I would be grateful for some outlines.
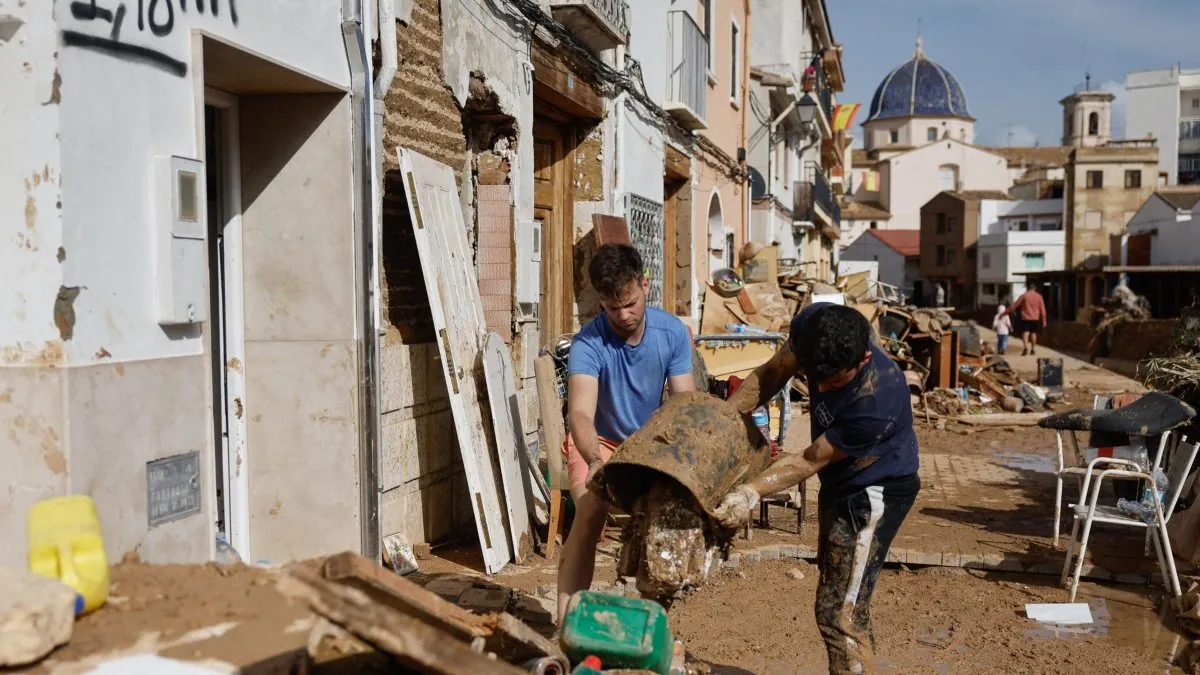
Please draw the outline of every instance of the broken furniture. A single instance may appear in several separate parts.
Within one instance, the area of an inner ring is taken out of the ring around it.
[[[1057,457],[1054,532],[1054,547],[1058,544],[1061,514],[1063,479],[1072,475],[1080,484],[1082,501],[1087,497],[1082,488],[1094,472],[1110,467],[1123,467],[1129,470],[1150,472],[1159,467],[1171,431],[1184,425],[1194,417],[1195,411],[1181,400],[1160,392],[1150,392],[1131,404],[1115,410],[1099,409],[1082,409],[1067,411],[1045,417],[1038,422],[1039,427],[1055,430]],[[1149,457],[1147,438],[1162,435],[1152,463]],[[1094,432],[1089,445],[1081,450],[1075,432]]]
[[[509,614],[503,612],[485,615],[474,614],[352,552],[347,552],[328,558],[319,574],[303,563],[291,565],[279,583],[280,592],[304,602],[316,613],[391,656],[401,665],[415,672],[454,675],[461,673],[493,673],[501,675],[516,675],[527,672],[518,665],[535,659],[550,658],[559,662],[565,672],[566,658],[558,646]]]
[[[731,333],[696,336],[694,342],[704,361],[706,369],[713,378],[720,379],[735,376],[744,378],[772,357],[775,352],[787,345],[789,337],[787,333]],[[769,527],[769,506],[774,505],[797,510],[798,534],[803,534],[803,525],[806,512],[806,482],[800,482],[794,495],[786,492],[763,496],[760,502],[759,524],[765,528]],[[790,393],[793,386],[790,378],[783,389],[768,402],[768,408],[778,405],[778,421],[774,437],[766,439],[781,447],[785,441],[792,417]],[[746,527],[746,538],[751,539],[751,524]]]
[[[551,353],[543,352],[534,362],[536,387],[542,430],[542,445],[548,466],[549,510],[549,527],[546,541],[545,556],[551,560],[555,553],[558,537],[562,534],[566,496],[564,492],[570,489],[563,454],[567,434],[563,406],[564,397],[559,390],[565,391],[565,383],[561,383],[555,358]]]
[[[1075,555],[1074,571],[1070,589],[1070,601],[1074,603],[1090,534],[1094,523],[1119,526],[1145,528],[1154,544],[1165,586],[1173,598],[1182,595],[1180,583],[1167,530],[1167,524],[1175,508],[1184,485],[1194,463],[1199,446],[1183,436],[1173,454],[1167,474],[1166,505],[1161,502],[1153,474],[1131,462],[1122,463],[1128,468],[1106,468],[1093,475],[1090,471],[1084,477],[1081,495],[1087,501],[1074,506],[1074,523],[1061,578],[1062,583],[1066,581],[1072,560]],[[1107,478],[1130,478],[1144,480],[1150,487],[1149,492],[1153,508],[1146,518],[1124,512],[1116,506],[1097,504],[1103,481]]]

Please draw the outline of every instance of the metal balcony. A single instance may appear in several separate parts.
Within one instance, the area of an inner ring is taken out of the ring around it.
[[[793,217],[796,224],[809,223],[823,231],[830,230],[836,234],[840,229],[841,208],[827,178],[819,165],[808,161],[804,168],[805,179],[794,184]]]
[[[598,52],[628,44],[630,32],[629,27],[629,8],[627,0],[550,0],[550,7],[553,17],[561,23],[592,50]]]
[[[668,13],[668,38],[667,43],[669,72],[668,89],[664,109],[669,113],[684,127],[691,130],[706,129],[707,75],[707,63],[709,52],[708,39],[688,12],[676,10]]]

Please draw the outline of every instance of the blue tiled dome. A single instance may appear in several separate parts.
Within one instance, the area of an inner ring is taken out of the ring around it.
[[[918,42],[918,48],[912,59],[897,67],[886,76],[877,89],[871,102],[868,120],[916,116],[950,116],[970,118],[964,91],[954,76],[946,69],[925,57]]]

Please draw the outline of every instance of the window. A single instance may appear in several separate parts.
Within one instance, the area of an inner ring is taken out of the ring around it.
[[[1135,170],[1125,170],[1125,186],[1127,189],[1136,188],[1140,188],[1142,185],[1142,174],[1141,170]]]
[[[1024,269],[1029,270],[1041,270],[1045,268],[1045,256],[1044,252],[1023,252]]]
[[[936,216],[936,234],[946,234],[946,214],[942,213],[938,213]]]
[[[895,144],[899,142],[899,130],[889,130],[889,143]]]
[[[725,248],[724,255],[726,268],[733,269],[735,258],[734,252],[735,246],[735,238],[733,233],[727,233],[725,236]]]
[[[997,284],[997,294],[1000,299],[1008,298],[1010,292],[1010,288],[1009,284]]]
[[[869,228],[873,230],[877,229],[878,225],[877,221],[870,221]]]
[[[946,264],[946,249],[944,245],[938,245],[936,248],[936,266],[940,267]]]
[[[957,251],[953,249],[946,249],[946,265],[955,265],[957,262]]]
[[[982,293],[985,295],[994,296],[996,292],[996,284],[986,283],[982,285]]]
[[[1090,170],[1086,172],[1086,188],[1091,189],[1099,189],[1103,187],[1103,172],[1099,170]]]
[[[1073,135],[1073,117],[1069,111],[1065,116],[1064,122],[1065,136],[1069,137]]]
[[[1191,107],[1194,109],[1200,109],[1200,98],[1193,98],[1191,101]]]
[[[990,269],[991,265],[991,254],[988,252],[983,252],[981,259],[981,267],[984,269]]]
[[[704,12],[704,31],[705,35],[708,39],[710,47],[707,57],[707,66],[709,71],[712,72],[712,47],[715,43],[714,36],[714,29],[712,0],[701,0],[701,4]]]
[[[1022,220],[1017,222],[1016,231],[1024,232],[1029,230],[1029,224],[1027,220]]]
[[[936,141],[938,137],[937,131],[937,127],[927,127],[927,141]]]
[[[955,165],[942,165],[939,169],[940,187],[941,191],[953,191],[957,189],[958,177],[958,167]]]
[[[740,32],[739,27],[735,21],[731,26],[731,66],[730,97],[735,101],[740,98],[740,83],[741,85],[739,56],[740,48]]]
[[[1086,229],[1100,229],[1102,226],[1102,212],[1098,210],[1093,210],[1085,212],[1084,227]]]
[[[953,234],[957,223],[957,219],[956,216],[946,216],[946,234]]]
[[[1097,112],[1091,112],[1088,117],[1088,136],[1096,136],[1099,132],[1099,116]]]

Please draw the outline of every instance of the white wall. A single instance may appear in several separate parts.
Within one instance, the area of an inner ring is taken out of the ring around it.
[[[1065,231],[1042,232],[1007,232],[982,235],[978,240],[977,265],[977,280],[981,285],[996,283],[1012,284],[1013,293],[1017,293],[1024,289],[1025,278],[1020,273],[1037,269],[1026,265],[1025,253],[1040,253],[1044,254],[1044,264],[1040,270],[1064,270],[1065,254]],[[985,294],[979,300],[985,304],[995,303],[998,298],[991,294]]]
[[[1063,199],[1052,199],[1048,200],[980,200],[980,234],[999,233],[1018,229],[1021,222],[1026,223],[1026,231],[1036,231],[1056,229],[1063,229]]]
[[[986,190],[1007,191],[1012,183],[1005,158],[956,141],[950,140],[931,144],[892,158],[883,164],[887,169],[881,172],[881,181],[887,197],[884,205],[892,214],[887,229],[920,229],[920,208],[942,191],[939,170],[942,165],[957,165],[962,190]]]
[[[968,144],[974,143],[973,121],[954,118],[888,118],[869,122],[864,125],[863,136],[866,149],[885,148],[891,145],[921,147],[930,143],[929,132],[931,128],[935,130],[936,138],[934,142],[949,138]],[[891,140],[891,131],[897,132],[897,139],[894,144]]]
[[[878,280],[897,287],[908,296],[912,296],[912,285],[913,279],[906,276],[905,257],[897,252],[868,231],[859,237],[851,244],[841,251],[840,257],[842,261],[877,261],[879,265]]]
[[[1175,68],[1134,71],[1127,74],[1125,83],[1126,95],[1126,110],[1125,139],[1145,138],[1148,134],[1158,139],[1159,157],[1159,171],[1168,173],[1168,185],[1176,185],[1178,181],[1179,124],[1180,116],[1181,82],[1190,88],[1200,86],[1200,70],[1180,70]]]
[[[1200,202],[1189,212],[1180,213],[1173,207],[1157,197],[1151,197],[1128,224],[1128,234],[1134,235],[1156,230],[1156,233],[1151,239],[1151,265],[1193,265],[1200,264]]]

